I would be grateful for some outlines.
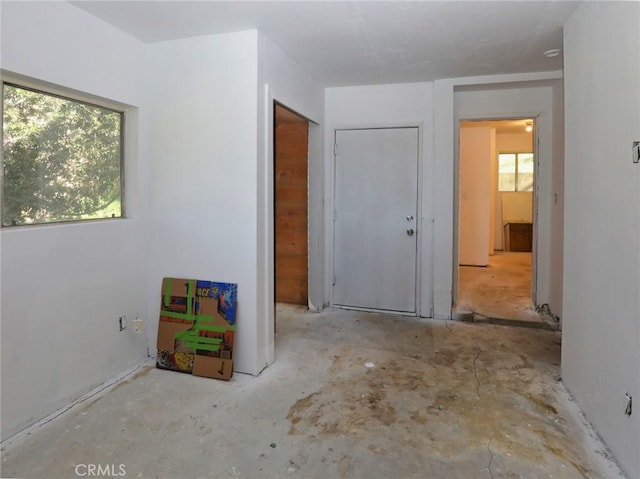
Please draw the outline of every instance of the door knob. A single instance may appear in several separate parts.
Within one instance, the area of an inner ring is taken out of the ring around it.
[[[406,231],[408,236],[412,236],[414,233],[414,229],[407,229],[407,231]]]

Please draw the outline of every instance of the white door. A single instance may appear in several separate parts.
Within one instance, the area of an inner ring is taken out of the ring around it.
[[[417,216],[418,128],[383,128],[375,129],[337,130],[335,153],[334,269],[333,304],[339,306],[416,313]]]

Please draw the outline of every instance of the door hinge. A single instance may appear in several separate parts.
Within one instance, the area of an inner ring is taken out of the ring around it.
[[[335,272],[332,277],[332,285],[335,286],[336,282],[336,277]]]
[[[336,221],[337,217],[337,210],[335,209],[333,210],[333,214],[332,218],[334,222]]]
[[[337,156],[338,154],[337,142],[335,142],[334,145],[334,156]]]

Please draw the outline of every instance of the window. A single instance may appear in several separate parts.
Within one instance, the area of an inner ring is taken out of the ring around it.
[[[123,113],[101,106],[44,92],[10,83],[3,83],[2,119],[3,125],[2,162],[3,166],[2,185],[2,226],[9,226],[119,217],[123,216],[122,194],[123,176]]]
[[[534,157],[533,153],[502,153],[498,155],[498,179],[499,191],[533,191],[534,171]]]

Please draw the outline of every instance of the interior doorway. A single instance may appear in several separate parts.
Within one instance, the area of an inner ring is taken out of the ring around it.
[[[534,118],[472,121],[460,121],[458,173],[458,263],[456,309],[458,314],[478,315],[491,320],[506,320],[544,322],[535,310],[535,242],[536,220],[535,175],[536,163]]]
[[[276,102],[274,106],[274,286],[275,303],[308,305],[308,175],[309,121]]]

